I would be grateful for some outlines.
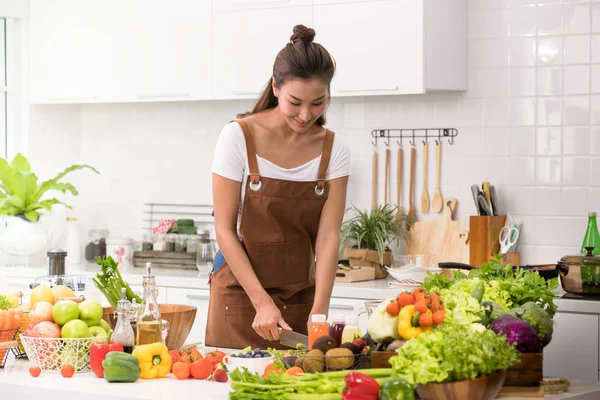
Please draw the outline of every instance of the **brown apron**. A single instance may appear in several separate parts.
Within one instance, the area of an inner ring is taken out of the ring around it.
[[[243,120],[238,120],[245,137],[249,168],[249,175],[246,186],[240,225],[243,246],[258,279],[281,312],[283,318],[295,332],[307,334],[307,321],[314,302],[315,286],[315,247],[321,212],[328,195],[328,186],[325,180],[335,134],[327,129],[317,181],[299,182],[260,177],[255,148],[248,124]],[[210,276],[210,294],[205,345],[226,348],[243,348],[247,346],[264,349],[268,347],[283,348],[278,342],[272,342],[262,339],[252,327],[256,312],[249,298],[228,266],[226,262]]]

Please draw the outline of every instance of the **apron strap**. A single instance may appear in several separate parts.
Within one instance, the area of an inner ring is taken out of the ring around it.
[[[327,169],[328,169],[331,156],[334,139],[335,134],[331,130],[326,130],[326,135],[324,141],[321,161],[319,166],[318,173],[317,189],[321,192],[324,190],[325,186]]]
[[[260,176],[259,172],[255,146],[251,134],[251,130],[248,123],[242,119],[237,119],[236,121],[242,129],[244,136],[246,144],[247,155],[249,168],[249,178],[252,184],[256,185],[260,183]]]

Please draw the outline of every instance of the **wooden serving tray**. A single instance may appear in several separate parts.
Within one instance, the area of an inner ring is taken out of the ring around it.
[[[133,263],[134,267],[145,268],[146,262],[151,262],[154,267],[160,268],[196,270],[196,253],[180,252],[150,251],[134,251],[133,256]]]

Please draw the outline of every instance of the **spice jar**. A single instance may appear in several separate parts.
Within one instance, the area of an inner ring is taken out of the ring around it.
[[[166,234],[162,234],[158,233],[160,234],[154,234],[153,239],[153,251],[165,251],[166,247]]]
[[[152,251],[153,249],[153,238],[151,233],[144,233],[142,241],[142,251]]]
[[[127,265],[132,263],[133,249],[133,239],[128,237],[122,238],[114,238],[110,237],[106,239],[107,256],[112,256],[112,258],[120,264]]]
[[[186,252],[187,246],[187,236],[189,235],[182,234],[178,234],[176,235],[175,248],[174,252]]]
[[[189,253],[195,253],[198,251],[198,247],[200,242],[200,239],[198,235],[187,235],[187,246],[186,251]]]
[[[107,255],[106,240],[109,234],[109,231],[105,229],[91,229],[88,233],[88,243],[85,248],[85,259],[89,262],[95,262],[99,258],[105,257]]]
[[[175,244],[177,235],[175,234],[167,234],[166,237],[166,244],[165,251],[170,252],[176,251],[175,250]]]

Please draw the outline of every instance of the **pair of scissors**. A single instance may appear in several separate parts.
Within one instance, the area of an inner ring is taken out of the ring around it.
[[[519,236],[520,232],[518,228],[514,226],[504,226],[500,231],[499,237],[500,249],[500,253],[504,254],[510,251],[515,246]]]

